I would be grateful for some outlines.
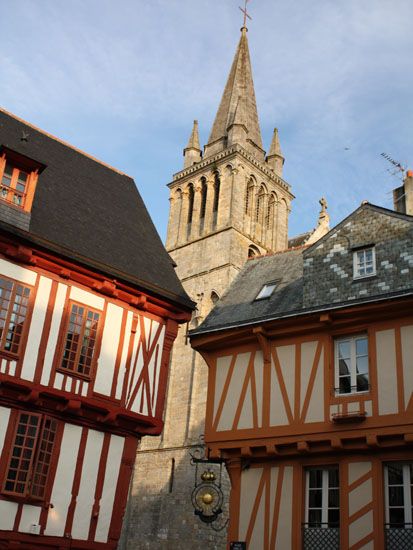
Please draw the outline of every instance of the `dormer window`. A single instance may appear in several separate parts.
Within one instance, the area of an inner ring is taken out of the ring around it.
[[[278,283],[277,281],[273,281],[265,284],[263,286],[257,296],[256,295],[255,301],[264,299],[268,299],[272,294],[276,287]]]
[[[375,275],[376,274],[375,247],[371,246],[354,251],[353,256],[353,278],[356,279],[368,277]]]
[[[0,201],[14,206],[27,212],[31,211],[32,204],[33,200],[39,172],[45,167],[37,162],[2,146],[0,153]]]
[[[29,174],[7,162],[6,163],[1,180],[0,197],[3,200],[23,208],[26,196]]]

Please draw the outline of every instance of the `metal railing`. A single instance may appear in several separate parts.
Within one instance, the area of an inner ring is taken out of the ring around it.
[[[310,524],[302,524],[303,540],[303,550],[339,550],[340,544],[340,531],[338,526],[329,526],[329,524],[324,523],[320,523],[314,527]]]
[[[390,524],[385,524],[385,530],[386,550],[411,550],[413,547],[413,524],[409,523],[398,524],[392,523]]]

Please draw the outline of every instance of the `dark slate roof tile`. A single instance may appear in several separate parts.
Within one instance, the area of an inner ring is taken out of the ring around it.
[[[24,236],[29,240],[50,242],[51,247],[75,259],[82,258],[102,266],[102,271],[119,278],[121,273],[125,280],[166,298],[187,306],[192,305],[173,268],[172,262],[164,247],[142,200],[133,179],[20,120],[7,112],[0,110],[0,146],[9,148],[45,165],[45,169],[40,173],[32,208],[29,232]],[[21,141],[23,131],[29,134],[28,141]],[[17,232],[11,225],[10,231]]]

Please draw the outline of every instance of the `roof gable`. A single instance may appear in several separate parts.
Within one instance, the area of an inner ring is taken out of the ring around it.
[[[37,129],[8,113],[0,110],[0,145],[33,159],[45,166],[38,179],[28,230],[24,232],[13,227],[2,224],[8,231],[22,234],[26,239],[50,243],[51,248],[69,257],[100,266],[103,272],[125,280],[164,297],[187,305],[191,303],[174,271],[171,260],[162,243],[133,180],[124,174]],[[23,132],[28,136],[26,141],[21,139]]]

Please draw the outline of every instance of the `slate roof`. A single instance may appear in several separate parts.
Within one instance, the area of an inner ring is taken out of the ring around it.
[[[235,279],[229,289],[199,327],[190,333],[197,334],[236,324],[248,324],[269,317],[276,317],[302,309],[303,283],[303,248],[250,259]],[[277,280],[277,286],[270,298],[254,301],[264,284]]]
[[[173,264],[162,243],[132,178],[116,170],[0,109],[0,147],[6,147],[44,165],[44,170],[40,173],[31,213],[29,230],[25,231],[7,223],[1,222],[2,229],[97,269],[102,272],[135,285],[181,305],[192,307],[192,303],[183,288],[173,268]],[[27,141],[21,140],[24,131],[28,136]]]
[[[367,203],[364,203],[314,244],[306,245],[270,255],[249,259],[228,290],[199,327],[190,332],[191,336],[220,330],[248,325],[268,320],[320,311],[330,310],[370,301],[380,301],[413,294],[413,217]],[[353,251],[374,244],[376,252],[376,272],[373,276],[353,280]],[[279,282],[269,299],[255,300],[263,285],[274,281]]]

